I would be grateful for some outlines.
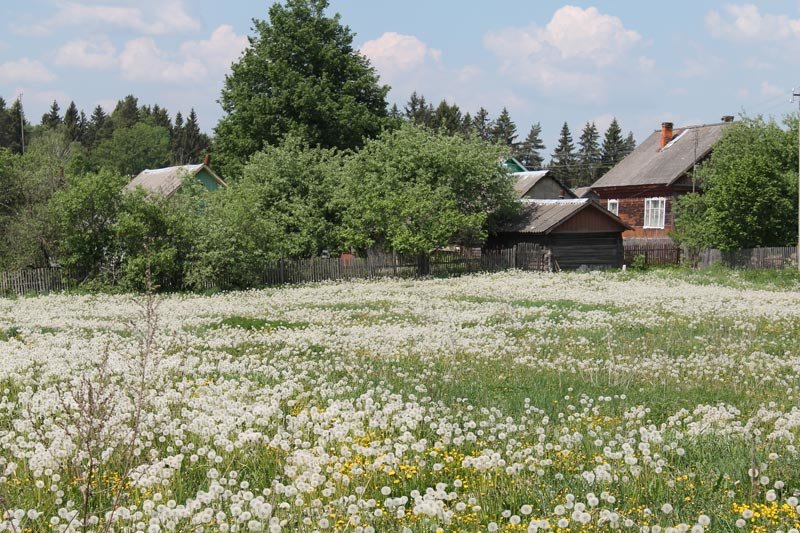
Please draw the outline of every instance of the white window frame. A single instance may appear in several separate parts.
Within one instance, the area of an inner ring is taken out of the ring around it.
[[[653,197],[644,199],[644,220],[643,229],[664,229],[666,216],[666,197]]]
[[[607,210],[612,213],[616,216],[619,216],[619,200],[617,199],[609,199],[607,202]]]

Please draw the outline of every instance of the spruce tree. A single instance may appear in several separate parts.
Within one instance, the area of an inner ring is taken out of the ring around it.
[[[91,149],[97,146],[101,140],[105,139],[110,129],[107,125],[108,117],[101,106],[97,104],[88,122],[84,139],[84,145]]]
[[[461,134],[467,137],[473,134],[474,130],[473,126],[473,119],[470,113],[466,112],[462,118],[462,123],[460,129]]]
[[[193,107],[190,111],[189,117],[184,127],[183,139],[185,144],[184,151],[184,160],[183,164],[197,164],[202,162],[204,156],[208,150],[210,145],[209,138],[200,131],[197,116]]]
[[[419,96],[415,90],[409,99],[404,109],[405,115],[410,122],[419,126],[430,127],[434,127],[434,110],[432,105],[428,104],[423,94]]]
[[[11,134],[11,139],[8,148],[15,153],[22,153],[26,147],[23,144],[23,128],[25,132],[24,142],[26,146],[28,142],[28,130],[30,125],[25,116],[23,106],[20,98],[17,98],[7,112],[9,119]]]
[[[60,108],[56,100],[54,100],[48,112],[43,115],[41,120],[41,124],[44,128],[49,129],[54,129],[62,123],[62,118],[60,115]]]
[[[490,141],[493,124],[490,118],[489,113],[485,108],[481,107],[476,114],[473,120],[473,130],[478,137],[486,141]]]
[[[553,153],[550,165],[550,171],[552,176],[559,180],[567,186],[571,188],[573,179],[572,175],[574,171],[575,161],[575,148],[571,134],[566,121],[562,127],[557,147]]]
[[[129,128],[139,122],[140,118],[140,110],[138,104],[138,99],[132,95],[128,95],[123,99],[118,102],[110,117],[112,125],[114,130],[125,128]]]
[[[71,101],[64,115],[63,122],[65,126],[65,134],[68,141],[80,141],[80,113],[74,101]]]
[[[172,126],[172,122],[170,118],[169,114],[166,108],[162,108],[156,103],[151,110],[150,120],[152,125],[164,128],[171,132]]]
[[[15,136],[14,133],[17,128],[13,127],[15,122],[10,114],[10,110],[7,107],[6,101],[0,96],[0,148],[9,148]]]
[[[598,177],[602,154],[601,153],[599,142],[599,133],[594,123],[587,122],[582,132],[579,142],[579,147],[577,162],[577,169],[575,173],[575,178],[573,186],[578,187],[588,186],[594,183]]]
[[[544,164],[544,158],[541,152],[546,148],[541,138],[542,126],[538,122],[533,124],[528,135],[524,141],[520,143],[514,156],[527,168],[532,170],[541,169]]]
[[[174,125],[172,131],[171,141],[172,163],[175,165],[183,165],[186,160],[185,145],[186,147],[184,121],[182,113],[179,111],[175,116]]]
[[[628,131],[630,132],[625,140],[625,155],[629,154],[635,150],[636,146],[636,142],[632,131]]]
[[[607,172],[623,159],[627,152],[626,151],[625,141],[622,137],[622,131],[615,117],[609,126],[605,134],[602,146],[601,165],[601,175]]]
[[[460,132],[462,125],[462,115],[460,109],[457,104],[450,105],[443,99],[436,109],[433,116],[433,128],[437,131],[451,135],[454,135]]]
[[[512,122],[508,109],[504,107],[500,115],[491,129],[491,138],[494,142],[509,146],[513,146],[517,135],[516,125]]]

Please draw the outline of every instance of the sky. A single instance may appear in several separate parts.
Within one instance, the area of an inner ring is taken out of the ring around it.
[[[540,122],[548,152],[552,151],[562,124],[567,121],[576,141],[585,122],[595,122],[602,132],[615,116],[625,132],[632,131],[639,142],[666,121],[681,125],[718,122],[722,115],[781,115],[798,110],[790,101],[792,88],[800,86],[800,1],[774,0],[750,3],[704,0],[581,2],[566,3],[546,0],[414,0],[331,0],[330,7],[355,34],[354,45],[374,64],[383,82],[391,86],[390,101],[402,107],[414,89],[435,103],[444,98],[473,114],[482,105],[495,117],[507,107],[523,140],[533,123]],[[55,98],[64,110],[71,99],[89,114],[98,103],[109,112],[119,98],[134,93],[142,104],[158,103],[174,113],[196,108],[202,128],[210,133],[223,113],[217,101],[230,65],[247,45],[253,18],[266,19],[270,0],[0,0],[0,95],[10,102],[21,93],[29,121],[36,123]]]

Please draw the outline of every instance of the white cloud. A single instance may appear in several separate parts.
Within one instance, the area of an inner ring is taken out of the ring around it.
[[[685,78],[704,78],[709,76],[724,66],[725,62],[721,58],[711,55],[701,55],[698,53],[697,57],[686,59],[684,62],[683,69],[678,74]]]
[[[63,45],[56,53],[55,62],[60,65],[65,66],[73,66],[90,69],[104,69],[112,67],[116,64],[116,49],[107,37],[101,37],[91,41],[81,39],[68,42]]]
[[[762,96],[768,97],[785,96],[788,98],[789,92],[788,90],[775,85],[768,82],[767,81],[763,81],[760,86],[760,91]]]
[[[543,28],[533,25],[526,28],[510,28],[487,34],[484,39],[484,45],[499,57],[511,59],[530,58],[530,56],[550,50],[556,52],[560,59],[573,60],[587,60],[599,66],[609,65],[621,59],[627,51],[641,43],[642,37],[638,32],[626,29],[620,18],[600,13],[594,6],[586,9],[567,5],[556,11],[549,23]]]
[[[430,48],[416,36],[400,34],[393,32],[386,32],[377,39],[368,41],[361,46],[360,52],[367,57],[380,74],[390,80],[396,76],[422,67],[426,61],[431,60],[437,62],[441,62],[441,51]]]
[[[618,17],[604,14],[594,7],[584,8],[568,5],[557,10],[546,26],[540,27],[534,24],[526,27],[508,28],[485,35],[483,42],[485,47],[496,55],[501,62],[500,69],[501,73],[546,91],[559,92],[566,90],[580,94],[583,99],[596,99],[603,90],[603,72],[613,65],[625,67],[625,60],[630,58],[631,52],[642,44],[643,38],[638,32],[626,28]],[[651,59],[642,56],[627,63],[638,66],[643,73],[654,69],[656,63]]]
[[[36,25],[18,29],[19,33],[38,35],[49,34],[54,28],[66,26],[97,27],[107,28],[109,26],[128,29],[150,35],[160,35],[196,31],[200,29],[200,22],[188,13],[183,0],[143,0],[137,1],[125,0],[120,2],[127,5],[90,4],[72,1],[61,1],[57,11],[52,17]]]
[[[705,23],[707,28],[713,37],[741,41],[750,40],[773,41],[783,40],[800,36],[800,20],[791,18],[786,15],[777,15],[761,14],[759,7],[753,4],[732,4],[724,6],[722,14],[714,9],[706,15]]]
[[[185,57],[191,57],[207,65],[213,70],[225,71],[238,59],[249,43],[246,36],[236,34],[233,27],[229,25],[222,25],[212,32],[209,40],[185,42],[181,47],[181,51]]]
[[[120,56],[120,67],[124,78],[133,81],[177,83],[184,82],[195,82],[204,79],[208,73],[206,66],[196,59],[182,59],[174,60],[166,53],[159,49],[153,39],[148,37],[144,37],[127,42]]]
[[[42,83],[54,81],[56,77],[39,61],[26,58],[22,58],[0,64],[0,83]]]
[[[176,53],[171,53],[161,50],[152,37],[144,37],[128,41],[119,57],[119,65],[124,78],[131,81],[172,83],[195,82],[208,78],[210,74],[221,74],[227,71],[233,61],[237,59],[248,44],[247,38],[236,34],[232,26],[222,25],[213,31],[208,40],[184,42]]]

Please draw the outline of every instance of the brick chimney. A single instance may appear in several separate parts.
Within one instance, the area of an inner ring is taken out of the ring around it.
[[[661,134],[660,149],[662,149],[672,140],[673,134],[673,122],[663,122],[661,128]]]
[[[206,167],[210,167],[210,163],[211,157],[210,159],[210,154],[206,154],[204,157],[203,163]]]

